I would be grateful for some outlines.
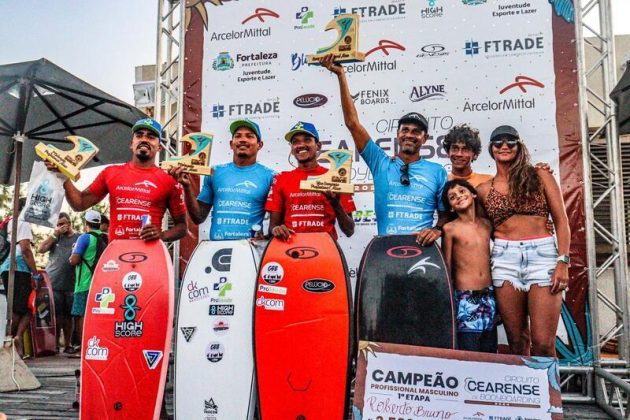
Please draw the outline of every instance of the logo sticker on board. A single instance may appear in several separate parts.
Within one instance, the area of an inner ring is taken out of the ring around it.
[[[119,306],[123,310],[124,320],[119,322],[115,322],[114,337],[119,338],[126,338],[141,337],[143,334],[143,321],[137,321],[136,317],[138,313],[142,308],[137,305],[137,296],[130,294],[125,297],[124,304]]]
[[[221,361],[224,355],[224,345],[219,342],[210,342],[206,348],[206,357],[210,362],[215,363]]]
[[[218,414],[218,407],[217,405],[211,397],[210,400],[204,400],[204,414]]]
[[[285,302],[281,299],[269,299],[262,296],[256,299],[256,305],[264,307],[264,309],[269,310],[280,311],[284,311],[284,306]]]
[[[284,273],[284,269],[279,263],[275,262],[269,262],[261,269],[261,276],[264,281],[269,284],[273,285],[279,283],[283,279]]]
[[[407,274],[410,274],[415,271],[420,271],[425,274],[426,274],[426,268],[429,267],[434,267],[438,269],[438,271],[441,267],[431,262],[430,261],[430,257],[426,257],[419,261],[414,264],[407,272]]]
[[[234,309],[235,309],[233,304],[211,304],[209,307],[209,315],[212,316],[233,316],[234,314]]]
[[[140,274],[136,272],[128,272],[124,277],[122,281],[122,285],[124,289],[128,292],[134,292],[140,289],[142,285],[142,278]]]
[[[146,261],[148,258],[146,254],[141,252],[133,251],[135,252],[130,252],[122,254],[118,257],[119,260],[124,262],[131,263],[140,263]]]
[[[225,248],[217,251],[212,257],[211,263],[213,268],[218,271],[223,272],[230,271],[231,266],[232,252],[232,248]]]
[[[318,250],[312,247],[293,247],[284,252],[289,257],[296,259],[308,259],[317,257],[319,254]]]
[[[188,292],[188,298],[190,303],[197,301],[203,300],[209,296],[209,288],[205,286],[199,287],[197,281],[192,280],[184,286]]]
[[[99,303],[99,307],[92,308],[92,314],[114,314],[115,308],[109,307],[109,305],[115,301],[115,295],[109,287],[103,287],[101,292],[95,294],[95,302]]]
[[[303,289],[309,292],[316,293],[324,293],[332,291],[335,287],[334,283],[328,280],[324,279],[311,279],[304,281],[302,285]]]
[[[230,327],[229,324],[228,320],[224,319],[219,319],[214,323],[213,328],[213,329],[217,335],[225,335],[228,331]]]
[[[262,292],[267,293],[282,295],[286,295],[287,293],[287,289],[286,287],[274,286],[262,284],[261,283],[258,287],[258,291]]]
[[[118,271],[119,269],[119,265],[113,260],[111,259],[109,260],[103,264],[102,271],[105,272],[109,272]]]
[[[422,250],[418,247],[405,245],[406,246],[399,246],[388,249],[386,252],[388,256],[396,258],[411,258],[419,256],[422,254]]]
[[[88,340],[88,346],[86,350],[85,357],[86,360],[94,360],[105,361],[108,359],[109,349],[106,347],[102,347],[99,345],[100,339],[94,336]]]
[[[163,352],[162,351],[152,350],[143,350],[143,354],[149,368],[150,369],[152,370],[156,368],[162,358],[163,354]]]
[[[190,342],[193,336],[196,331],[197,327],[180,327],[180,329],[183,335],[186,342]]]

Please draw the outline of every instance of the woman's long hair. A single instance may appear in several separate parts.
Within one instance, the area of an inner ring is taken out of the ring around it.
[[[532,164],[529,152],[525,144],[519,139],[517,143],[517,151],[516,156],[509,169],[508,180],[508,196],[512,201],[519,202],[525,202],[531,200],[533,196],[541,191],[542,185],[535,168]],[[490,154],[494,160],[494,155],[492,150],[492,146],[490,143]]]

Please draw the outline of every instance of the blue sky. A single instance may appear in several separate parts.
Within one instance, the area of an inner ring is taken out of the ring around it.
[[[157,0],[0,0],[0,15],[4,23],[0,26],[0,64],[34,60],[44,57],[89,83],[121,99],[131,103],[133,99],[134,68],[138,65],[156,63]]]
[[[0,64],[32,60],[44,57],[97,87],[119,98],[131,103],[133,99],[134,68],[138,65],[155,63],[156,56],[157,0],[0,0],[0,15],[4,23],[0,26]],[[612,0],[615,33],[630,33],[630,0]]]

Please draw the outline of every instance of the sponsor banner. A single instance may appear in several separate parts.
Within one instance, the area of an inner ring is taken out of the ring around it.
[[[408,419],[432,418],[474,420],[483,419],[562,419],[562,408],[557,359],[545,357],[528,357],[470,352],[361,341],[357,369],[357,377],[353,410],[355,419],[401,418]]]
[[[372,175],[355,148],[342,117],[337,80],[327,70],[305,64],[306,55],[330,43],[330,34],[323,30],[333,16],[342,13],[358,13],[361,18],[359,49],[367,55],[366,61],[345,65],[351,93],[362,122],[376,143],[391,156],[399,152],[396,137],[399,117],[410,111],[422,112],[429,121],[429,139],[421,150],[422,157],[443,164],[448,171],[450,162],[442,145],[445,134],[457,124],[466,122],[479,129],[485,146],[491,131],[500,123],[518,126],[536,161],[546,161],[558,172],[558,156],[557,139],[555,87],[553,56],[552,6],[543,0],[508,3],[495,1],[475,2],[368,0],[361,4],[343,5],[331,1],[296,3],[266,0],[252,5],[246,2],[226,2],[220,6],[205,2],[209,24],[203,35],[202,130],[223,135],[213,146],[213,162],[231,161],[228,126],[230,122],[240,118],[252,118],[260,123],[265,146],[259,154],[259,161],[277,171],[292,170],[286,156],[290,150],[283,137],[296,120],[311,121],[319,129],[323,151],[339,148],[354,150],[351,181],[355,186],[357,211],[354,216],[358,227],[350,240],[341,233],[339,241],[352,271],[356,271],[365,246],[376,232]],[[494,172],[495,165],[484,147],[474,169],[483,173]],[[443,27],[458,27],[465,21],[465,31],[443,31]]]
[[[432,1],[372,0],[347,5],[328,0],[299,3],[261,0],[253,4],[241,1],[208,1],[189,6],[185,11],[190,18],[187,38],[185,125],[200,131],[216,133],[217,140],[213,145],[213,164],[231,161],[229,122],[248,117],[259,123],[265,144],[257,160],[278,172],[293,169],[287,158],[289,148],[283,136],[297,120],[314,122],[321,136],[322,152],[337,148],[354,150],[351,181],[355,186],[355,232],[351,239],[340,234],[339,243],[347,260],[353,289],[359,264],[366,245],[376,233],[373,177],[357,150],[343,121],[337,79],[324,68],[306,65],[306,56],[331,43],[331,33],[323,30],[335,14],[357,13],[361,16],[359,49],[367,55],[364,62],[345,64],[350,91],[361,121],[376,144],[392,157],[398,153],[397,130],[399,117],[411,111],[421,112],[428,119],[428,139],[421,149],[421,157],[442,164],[448,172],[451,165],[443,145],[445,134],[456,125],[466,123],[479,130],[483,148],[473,167],[477,173],[495,173],[496,167],[487,150],[490,132],[500,124],[515,125],[529,148],[534,162],[548,162],[563,186],[574,233],[583,237],[581,177],[570,175],[581,167],[575,62],[566,57],[575,57],[574,22],[547,0],[515,1],[494,0]],[[587,336],[584,317],[587,280],[583,273],[583,249],[572,249],[575,263],[571,275],[580,283],[571,288],[570,313],[564,315],[557,335],[566,344],[563,358],[586,364],[590,355],[579,353]],[[268,285],[282,285],[278,267],[268,267],[263,278]],[[560,171],[560,148],[565,146],[566,168]],[[206,237],[207,222],[201,228],[200,237]],[[585,242],[578,237],[573,248],[578,248]],[[581,335],[582,342],[570,339]]]

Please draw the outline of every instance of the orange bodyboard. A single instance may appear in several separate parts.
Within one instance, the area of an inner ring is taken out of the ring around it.
[[[311,420],[345,419],[348,412],[349,371],[351,355],[351,312],[350,289],[346,266],[343,256],[334,239],[327,233],[299,233],[293,235],[288,243],[273,238],[266,250],[261,263],[257,283],[254,316],[255,361],[257,374],[260,416],[264,420],[293,420],[303,418]]]

